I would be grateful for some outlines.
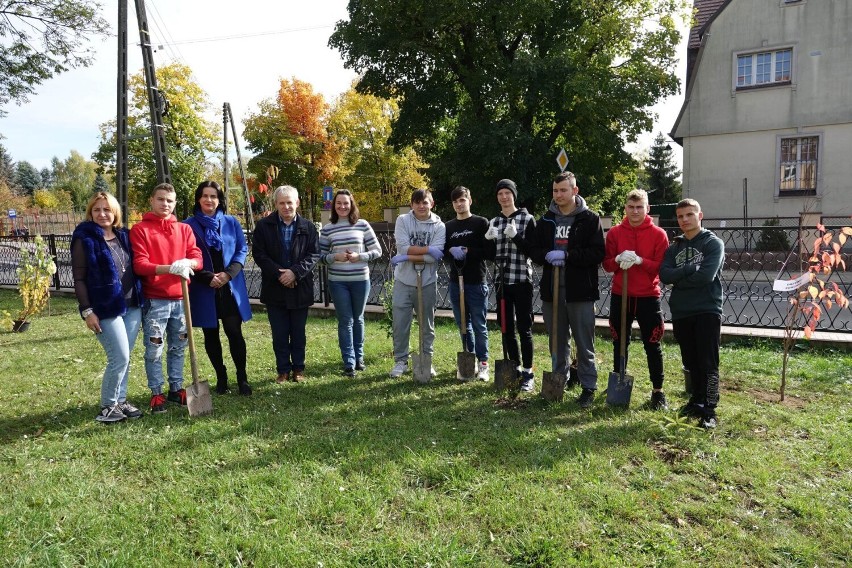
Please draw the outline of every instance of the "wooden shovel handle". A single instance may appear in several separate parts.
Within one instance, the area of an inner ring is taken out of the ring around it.
[[[179,277],[181,282],[183,299],[183,306],[189,346],[192,378],[192,384],[197,386],[199,374],[198,371],[196,353],[192,329],[192,321],[187,282],[183,277]]]

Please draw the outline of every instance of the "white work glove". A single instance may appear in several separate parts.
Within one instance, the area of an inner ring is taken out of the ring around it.
[[[627,270],[632,267],[635,263],[631,260],[622,260],[622,261],[618,263],[621,269],[623,270]]]
[[[174,262],[169,266],[169,273],[172,274],[177,275],[189,281],[191,276],[195,274],[191,266],[195,263],[188,259],[182,259]]]
[[[511,220],[505,228],[503,233],[507,238],[511,239],[515,237],[518,233],[516,224],[514,220]]]
[[[497,239],[500,235],[500,231],[496,224],[489,225],[489,228],[484,237],[488,240],[493,240]]]

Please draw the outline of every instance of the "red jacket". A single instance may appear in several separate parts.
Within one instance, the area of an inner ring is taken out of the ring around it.
[[[179,223],[174,215],[164,219],[150,212],[144,215],[141,221],[133,225],[130,231],[130,240],[133,250],[133,270],[141,281],[144,295],[146,299],[161,299],[176,300],[182,298],[182,290],[179,276],[170,274],[155,275],[157,265],[171,265],[174,261],[185,258],[196,260],[198,268],[202,266],[202,257],[190,225]]]
[[[605,271],[614,273],[612,281],[612,294],[622,295],[622,270],[614,258],[625,250],[633,250],[643,261],[641,265],[635,265],[628,270],[628,297],[661,297],[659,269],[668,246],[668,239],[664,230],[654,225],[650,216],[646,216],[642,224],[632,228],[626,215],[620,224],[610,229],[606,236],[605,256],[602,264]]]

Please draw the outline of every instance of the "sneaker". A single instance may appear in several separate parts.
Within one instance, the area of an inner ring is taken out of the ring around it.
[[[668,406],[667,401],[665,395],[662,391],[654,391],[651,395],[650,406],[652,410],[668,410]]]
[[[394,366],[390,372],[390,376],[394,378],[398,378],[409,371],[409,367],[408,362],[404,360],[400,360],[395,362]]]
[[[152,413],[162,413],[166,412],[165,407],[166,401],[166,397],[163,393],[152,395],[150,403],[150,408]]]
[[[432,378],[436,378],[437,377],[437,373],[434,367],[430,367],[430,375]]]
[[[99,413],[95,418],[96,421],[104,423],[113,423],[125,420],[127,417],[122,411],[119,404],[117,403],[110,406],[106,406],[102,407]]]
[[[347,377],[355,377],[355,369],[351,367],[345,367],[343,371],[343,375]]]
[[[118,403],[121,411],[128,419],[136,419],[142,417],[142,412],[136,407],[125,400],[125,401]]]
[[[487,382],[490,380],[489,373],[489,365],[485,360],[479,363],[477,375],[477,379],[481,381]]]
[[[576,401],[579,406],[584,409],[590,408],[593,404],[595,394],[595,390],[583,388],[581,393]]]
[[[522,371],[521,374],[520,391],[525,392],[534,392],[535,382],[534,375],[532,372],[528,372]]]
[[[708,430],[717,428],[718,419],[716,415],[714,410],[706,410],[700,418],[699,417],[698,426]]]
[[[355,370],[358,371],[363,371],[367,368],[366,367],[364,359],[360,359],[356,362],[355,366]]]
[[[680,408],[678,412],[679,416],[684,417],[699,418],[704,416],[704,409],[697,404],[693,402],[688,402],[687,404]]]
[[[183,406],[187,406],[187,400],[186,389],[182,388],[176,391],[169,391],[167,397],[167,401]]]

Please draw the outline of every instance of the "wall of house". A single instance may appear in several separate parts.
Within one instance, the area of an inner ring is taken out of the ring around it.
[[[684,139],[684,179],[689,181],[684,188],[684,196],[697,199],[708,217],[737,219],[743,216],[743,179],[747,179],[748,216],[753,217],[795,217],[805,210],[820,211],[827,215],[852,215],[852,123],[841,125],[833,125],[807,130],[823,137],[823,150],[818,181],[823,192],[819,199],[811,197],[775,197],[776,173],[775,169],[777,136],[794,133],[797,129],[784,129],[726,134],[713,134]]]
[[[822,203],[811,204],[811,208],[849,212],[852,201],[852,78],[852,2],[845,0],[807,0],[784,8],[782,0],[732,1],[712,22],[689,97],[673,135],[684,140],[684,192],[702,202],[702,206],[742,212],[742,179],[749,178],[749,214],[755,216],[795,216],[802,210],[804,198],[785,197],[775,200],[777,135],[813,132],[823,134],[819,183],[822,190]],[[736,91],[735,84],[736,52],[777,48],[793,46],[793,84]]]

